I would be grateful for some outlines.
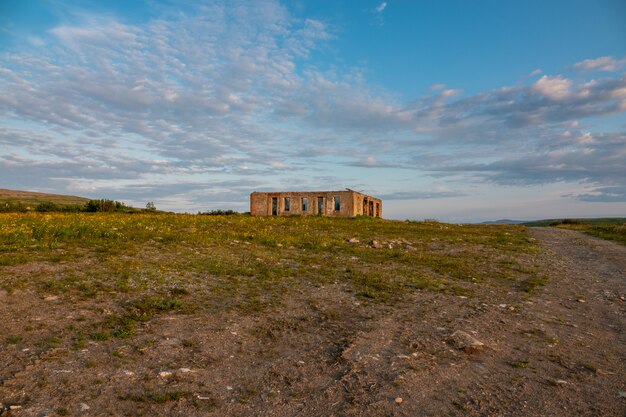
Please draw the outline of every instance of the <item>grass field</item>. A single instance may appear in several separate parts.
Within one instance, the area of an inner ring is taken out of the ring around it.
[[[615,241],[626,246],[626,222],[620,225],[600,224],[588,224],[582,223],[580,224],[568,224],[560,225],[557,227],[570,229],[579,231],[604,239]]]
[[[386,302],[411,291],[420,290],[471,295],[473,283],[484,282],[493,285],[505,285],[529,292],[539,280],[531,267],[525,264],[524,255],[537,251],[534,243],[521,226],[481,226],[442,224],[435,222],[403,222],[366,219],[338,219],[311,217],[262,218],[243,215],[223,216],[125,214],[29,214],[0,214],[0,267],[11,267],[13,272],[0,274],[0,287],[10,292],[17,288],[26,288],[48,294],[64,294],[79,299],[104,297],[117,302],[117,314],[103,323],[94,323],[88,333],[102,337],[131,335],[136,322],[148,319],[159,312],[172,309],[190,311],[200,308],[212,310],[235,309],[245,312],[257,312],[279,304],[287,292],[303,285],[322,285],[339,281],[348,284],[359,297],[376,302]],[[29,268],[33,265],[52,265],[57,273],[51,275],[48,268]],[[383,247],[375,250],[369,243],[378,240]],[[20,273],[20,265],[29,270],[27,274]],[[351,237],[359,241],[350,243]]]

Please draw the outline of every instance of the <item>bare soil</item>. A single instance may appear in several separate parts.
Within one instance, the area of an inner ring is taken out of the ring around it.
[[[171,416],[428,416],[457,415],[480,416],[624,416],[626,412],[625,349],[626,247],[571,231],[539,227],[531,232],[543,249],[534,259],[549,280],[528,297],[485,283],[475,284],[471,297],[417,290],[394,303],[369,303],[337,283],[291,291],[277,310],[256,316],[218,310],[214,315],[174,312],[163,314],[143,323],[132,338],[85,342],[72,348],[55,346],[54,335],[80,323],[100,320],[108,314],[106,300],[76,300],[62,296],[48,296],[26,289],[0,293],[1,336],[21,334],[21,339],[2,340],[0,355],[0,414],[20,416],[73,415],[96,416],[166,415]],[[452,333],[461,329],[485,344],[483,348],[462,350],[450,340]]]

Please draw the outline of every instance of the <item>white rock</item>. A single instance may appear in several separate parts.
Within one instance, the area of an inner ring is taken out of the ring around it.
[[[449,337],[447,341],[455,347],[468,353],[479,351],[484,348],[484,343],[483,343],[464,331],[457,330]]]
[[[380,241],[376,240],[372,240],[370,243],[370,247],[377,249],[383,248],[382,247],[382,245]]]

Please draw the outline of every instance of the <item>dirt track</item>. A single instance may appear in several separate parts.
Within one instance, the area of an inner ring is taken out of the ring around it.
[[[528,416],[601,415],[622,416],[626,413],[625,374],[626,321],[624,314],[626,287],[626,247],[575,232],[558,229],[538,228],[531,231],[545,251],[540,257],[540,264],[549,277],[548,283],[537,294],[521,304],[508,304],[506,294],[481,294],[484,302],[478,303],[436,297],[424,300],[423,294],[415,302],[378,320],[375,326],[358,335],[343,354],[348,364],[347,371],[341,380],[344,390],[343,404],[357,402],[342,409],[338,415],[459,415]],[[485,351],[468,355],[449,348],[443,341],[455,329],[468,330],[488,346]],[[411,340],[411,353],[401,347],[402,340]],[[416,353],[419,360],[406,359],[401,355]],[[393,397],[403,397],[401,405],[393,404]],[[403,361],[413,362],[407,368]]]
[[[233,313],[208,316],[173,314],[155,318],[130,342],[114,339],[99,343],[90,342],[83,350],[59,348],[41,352],[12,345],[0,357],[0,403],[21,405],[21,409],[5,414],[30,416],[79,415],[379,416],[383,415],[406,416],[476,415],[497,416],[623,416],[626,412],[625,350],[626,342],[626,247],[567,230],[540,228],[531,231],[544,250],[535,258],[541,272],[549,276],[547,284],[526,300],[519,292],[507,292],[496,286],[478,285],[472,297],[416,291],[397,304],[366,304],[338,284],[295,291],[285,302],[279,314],[254,318]],[[45,330],[53,331],[88,307],[44,299],[39,295],[26,292],[3,296],[0,316],[20,319],[2,324],[14,334],[25,324],[48,316]],[[484,350],[468,354],[449,343],[449,336],[458,329],[467,332],[486,344]]]

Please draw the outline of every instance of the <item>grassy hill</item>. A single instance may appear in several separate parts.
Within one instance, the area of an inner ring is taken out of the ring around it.
[[[148,207],[145,209],[139,209],[128,206],[121,202],[107,199],[90,199],[82,197],[56,194],[33,192],[16,190],[0,189],[0,212],[8,213],[45,212],[124,212],[128,213],[145,211],[154,213],[159,212],[155,207]]]
[[[601,238],[614,241],[626,245],[626,218],[583,218],[579,219],[548,219],[524,223],[525,226],[540,227],[556,227],[570,229],[579,231]]]
[[[52,203],[60,206],[83,205],[87,203],[90,199],[76,196],[72,196],[25,191],[4,189],[0,189],[0,206],[9,204],[16,205],[21,205],[33,208],[39,204],[44,203]]]
[[[547,219],[525,222],[521,223],[526,226],[536,227],[555,226],[571,224],[603,225],[622,225],[626,224],[626,217],[616,217],[614,218],[573,218],[551,219]]]

